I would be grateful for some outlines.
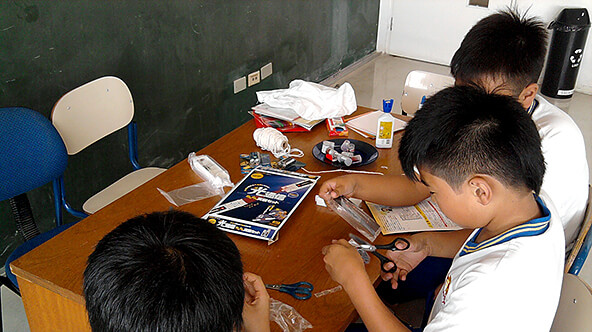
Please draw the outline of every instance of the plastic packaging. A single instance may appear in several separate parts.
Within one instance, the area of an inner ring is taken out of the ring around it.
[[[390,113],[392,108],[393,99],[383,100],[383,109],[384,113],[378,118],[377,125],[376,144],[375,144],[377,148],[391,148],[393,141],[393,132],[395,119]]]
[[[192,202],[218,195],[223,197],[225,193],[223,189],[226,186],[234,186],[227,171],[212,158],[207,155],[197,155],[193,152],[188,155],[188,161],[193,171],[206,181],[167,192],[159,188],[156,189],[172,204],[179,206]]]
[[[292,307],[280,301],[270,298],[270,320],[275,322],[281,327],[284,332],[300,332],[308,328],[313,328],[312,324],[304,318]]]
[[[338,286],[325,290],[318,292],[314,294],[317,298],[334,293],[342,290],[343,289],[341,285],[338,285]]]
[[[191,152],[188,157],[188,161],[193,171],[203,179],[214,187],[221,188],[225,186],[233,186],[235,185],[231,182],[229,173],[211,157],[207,155],[196,155],[195,152]]]
[[[353,227],[371,242],[375,240],[380,232],[380,227],[372,217],[371,217],[347,198],[343,196],[341,196],[327,202],[327,206],[348,222]]]

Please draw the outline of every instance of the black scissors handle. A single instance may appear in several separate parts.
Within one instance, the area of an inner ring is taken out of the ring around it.
[[[374,254],[380,261],[381,263],[381,270],[386,273],[394,273],[397,269],[397,264],[390,260],[386,257],[379,253],[375,251],[374,251],[370,253]],[[391,262],[395,265],[391,268],[392,269],[386,270],[384,267],[385,264]]]
[[[410,243],[407,239],[399,237],[396,237],[390,244],[382,245],[376,245],[374,246],[378,249],[387,249],[393,251],[402,251],[406,250],[410,247]]]

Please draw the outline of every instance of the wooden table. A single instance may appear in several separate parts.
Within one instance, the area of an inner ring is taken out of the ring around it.
[[[202,182],[185,160],[84,220],[12,263],[11,267],[18,280],[31,331],[90,331],[82,293],[83,273],[87,258],[101,238],[124,221],[139,214],[170,209],[171,205],[155,188],[160,188],[167,191]],[[270,246],[264,241],[228,233],[241,252],[245,270],[260,274],[267,283],[291,283],[303,280],[312,282],[317,292],[337,286],[325,269],[320,248],[330,243],[332,239],[346,238],[353,229],[341,218],[326,208],[317,206],[313,198],[323,181],[345,173],[324,173],[318,183],[290,218],[279,234],[279,240]],[[314,331],[342,331],[357,315],[346,293],[342,291],[318,298],[314,296],[308,300],[302,301],[280,292],[270,291],[270,296],[293,307],[314,326]],[[197,153],[210,155],[229,171],[232,181],[236,183],[242,178],[239,165],[239,154],[260,150],[251,137],[255,127],[253,122],[249,121]],[[327,170],[332,168],[315,159],[311,152],[314,145],[329,138],[325,124],[319,124],[309,133],[287,133],[291,146],[299,148],[305,152],[305,156],[299,159],[307,164],[306,168],[311,171]],[[358,169],[401,174],[401,168],[397,157],[398,143],[402,133],[396,133],[393,149],[379,149],[380,156],[376,162]],[[202,217],[220,198],[211,198],[185,205],[179,208]],[[372,281],[379,278],[379,266],[376,258],[366,267]],[[351,131],[349,138],[373,142]],[[371,110],[359,106],[358,113]],[[272,322],[272,330],[281,330]]]

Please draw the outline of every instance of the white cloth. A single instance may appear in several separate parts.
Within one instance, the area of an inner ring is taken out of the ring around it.
[[[354,91],[350,84],[346,82],[337,89],[301,80],[294,80],[290,84],[288,89],[282,89],[256,92],[259,102],[264,103],[272,107],[292,109],[301,117],[307,120],[317,120],[329,118],[342,117],[351,114],[357,109],[357,105]]]
[[[544,233],[533,236],[523,236],[460,256],[456,254],[446,280],[435,301],[429,322],[424,332],[441,331],[549,331],[554,318],[560,295],[563,274],[564,258],[564,240],[560,221],[553,216],[556,212],[552,205],[548,204],[551,215],[549,227]],[[542,197],[545,204],[550,201]],[[477,230],[468,239],[472,239]]]
[[[589,172],[583,136],[580,130],[570,116],[537,94],[539,104],[532,114],[532,118],[538,129],[541,138],[542,150],[546,164],[546,170],[542,186],[542,190],[547,193],[556,208],[565,232],[566,245],[570,244],[576,237],[585,212],[588,196]]]

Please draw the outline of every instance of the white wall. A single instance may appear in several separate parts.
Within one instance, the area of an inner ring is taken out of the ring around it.
[[[467,5],[468,0],[381,0],[378,31],[377,50],[391,54],[435,63],[448,65],[452,56],[466,33],[478,20],[498,10],[511,6],[517,6],[521,12],[528,10],[528,15],[539,16],[547,26],[564,7],[586,7],[592,16],[592,0],[489,0],[489,8],[480,8]],[[592,94],[592,32],[589,32],[583,58],[576,83],[576,91]]]

